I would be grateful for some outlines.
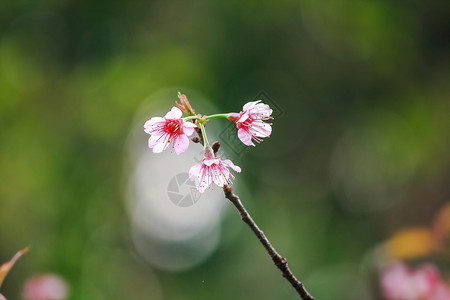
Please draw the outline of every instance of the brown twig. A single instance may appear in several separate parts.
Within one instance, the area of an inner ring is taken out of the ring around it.
[[[233,193],[232,188],[228,185],[224,185],[223,188],[226,198],[232,202],[239,212],[243,221],[250,227],[271,258],[275,265],[281,272],[283,277],[288,280],[303,300],[315,300],[315,298],[309,294],[302,282],[297,279],[287,265],[287,260],[281,256],[271,244],[263,232],[257,225],[251,217],[237,195]],[[199,143],[204,146],[204,143],[200,129],[196,127],[196,131],[199,137]],[[220,145],[219,141],[213,144],[214,155],[218,152]]]
[[[304,286],[302,282],[297,279],[288,267],[287,260],[281,256],[271,244],[265,235],[263,231],[259,229],[257,225],[251,217],[237,195],[233,193],[232,189],[229,185],[224,185],[223,189],[225,194],[225,197],[230,200],[237,209],[241,215],[241,219],[249,226],[257,237],[260,242],[264,247],[269,255],[276,266],[281,272],[283,277],[290,282],[302,299],[307,300],[314,300],[314,297],[311,296]]]
[[[196,138],[194,142],[199,143],[202,145],[204,145],[203,134],[202,136],[201,129],[198,127],[196,127],[195,130],[198,136],[198,141]],[[197,120],[195,120],[194,123],[195,124],[197,125]]]

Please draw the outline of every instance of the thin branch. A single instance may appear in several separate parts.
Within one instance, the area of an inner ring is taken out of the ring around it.
[[[241,215],[241,219],[249,226],[257,237],[260,242],[264,247],[269,255],[276,266],[281,272],[283,277],[290,282],[302,299],[307,300],[314,300],[314,297],[311,296],[304,286],[302,282],[297,279],[288,267],[287,260],[281,256],[271,244],[265,235],[263,231],[259,229],[257,225],[251,217],[237,195],[233,193],[232,189],[229,185],[224,185],[223,189],[225,194],[225,197],[230,200],[237,209]]]
[[[204,142],[202,133],[200,128],[198,127],[196,127],[195,130],[198,136],[198,141],[197,139],[193,140],[194,142],[199,143],[203,146],[204,146]],[[198,123],[196,119],[194,123],[194,124],[198,125]]]
[[[315,300],[315,298],[309,294],[302,282],[298,280],[289,268],[286,259],[281,256],[271,244],[263,232],[257,225],[251,217],[237,195],[233,193],[232,188],[228,185],[224,185],[223,188],[226,198],[232,202],[239,212],[243,221],[250,227],[271,258],[275,265],[281,272],[283,277],[288,280],[303,300]],[[200,129],[196,127],[196,131],[199,137],[199,143],[204,146],[204,143]],[[217,154],[220,147],[220,143],[216,141],[213,145],[214,154]]]

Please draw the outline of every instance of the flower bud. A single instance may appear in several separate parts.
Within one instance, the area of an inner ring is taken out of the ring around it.
[[[179,91],[178,93],[178,97],[181,102],[181,104],[180,104],[176,102],[176,105],[184,112],[188,115],[190,116],[194,116],[196,114],[195,111],[190,104],[186,96],[187,95],[181,94]]]
[[[218,154],[217,153],[221,145],[220,142],[217,141],[213,143],[212,147],[214,154]]]

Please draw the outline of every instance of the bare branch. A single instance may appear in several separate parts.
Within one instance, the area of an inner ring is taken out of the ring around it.
[[[302,282],[297,279],[291,271],[288,266],[286,258],[282,257],[271,244],[265,235],[263,231],[259,229],[257,225],[251,217],[237,195],[233,193],[232,189],[229,185],[224,185],[223,189],[225,194],[225,197],[230,200],[237,209],[241,215],[241,219],[249,226],[257,237],[260,242],[264,247],[269,255],[276,266],[281,272],[283,277],[290,282],[302,299],[307,300],[314,300],[314,297],[311,296],[304,286]]]

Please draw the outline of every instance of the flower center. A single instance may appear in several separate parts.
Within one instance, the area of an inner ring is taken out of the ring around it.
[[[247,128],[251,126],[253,121],[255,121],[250,117],[248,117],[245,121],[241,122],[238,122],[236,123],[238,128]]]
[[[167,120],[166,121],[164,131],[169,134],[172,135],[176,135],[181,134],[183,133],[182,122],[184,122],[180,119],[169,119]]]

